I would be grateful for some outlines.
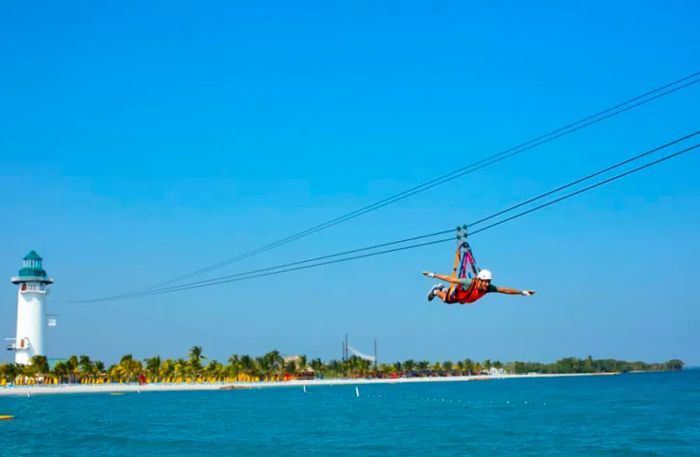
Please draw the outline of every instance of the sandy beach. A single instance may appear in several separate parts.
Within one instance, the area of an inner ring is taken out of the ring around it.
[[[204,383],[156,383],[139,385],[135,383],[127,384],[77,384],[18,386],[8,386],[0,388],[0,396],[25,396],[59,394],[85,394],[132,393],[178,391],[206,391],[248,389],[304,387],[346,385],[357,386],[371,384],[393,384],[416,383],[486,381],[514,379],[569,377],[616,375],[620,373],[574,373],[570,374],[542,374],[508,375],[495,376],[487,375],[440,377],[425,377],[386,379],[330,379],[294,380],[281,382],[262,382]]]

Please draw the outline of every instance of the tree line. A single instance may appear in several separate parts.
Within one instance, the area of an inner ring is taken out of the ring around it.
[[[319,358],[309,359],[303,355],[284,358],[277,349],[257,357],[234,354],[224,363],[205,357],[201,346],[193,346],[185,358],[169,359],[153,356],[140,361],[129,354],[123,356],[119,362],[108,367],[100,361],[93,360],[87,355],[73,356],[57,362],[51,369],[46,356],[35,356],[30,365],[0,364],[0,384],[34,384],[136,382],[236,382],[279,381],[294,379],[337,378],[366,378],[370,377],[387,378],[433,376],[454,376],[488,374],[526,374],[530,373],[547,374],[652,371],[670,371],[683,369],[684,363],[680,360],[675,359],[660,363],[630,362],[612,359],[566,358],[550,363],[516,361],[504,363],[497,360],[476,361],[469,358],[457,361],[432,362],[425,360],[409,360],[380,364],[355,356],[342,360],[323,361]]]

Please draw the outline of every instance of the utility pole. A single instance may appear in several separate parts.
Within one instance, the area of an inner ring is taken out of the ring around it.
[[[378,368],[378,359],[377,344],[377,340],[375,337],[374,342],[374,365],[375,373],[377,372]]]

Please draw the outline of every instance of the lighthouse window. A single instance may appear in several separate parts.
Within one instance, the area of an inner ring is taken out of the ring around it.
[[[22,291],[26,291],[27,289],[27,285],[26,283],[22,283],[21,288]]]

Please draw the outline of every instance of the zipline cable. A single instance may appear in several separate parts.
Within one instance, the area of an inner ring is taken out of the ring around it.
[[[317,260],[330,258],[382,247],[435,236],[451,232],[455,229],[450,229],[364,248],[357,249],[287,264],[227,276],[163,289],[130,294],[125,294],[93,299],[72,301],[70,302],[89,303],[162,294],[263,277],[338,263],[433,245],[450,241],[454,241],[454,237],[441,239],[364,254],[300,266],[299,265]],[[699,143],[598,182],[554,199],[481,228],[470,232],[470,235],[474,235],[581,194],[645,169],[654,166],[700,147]],[[700,134],[700,130],[606,168],[539,195],[506,209],[474,222],[470,226],[486,221],[562,190],[640,158],[694,136]],[[284,268],[292,265],[298,265],[288,268]]]
[[[629,175],[643,170],[679,156],[700,147],[699,143],[674,153],[665,156],[641,166],[632,169],[552,200],[481,228],[471,232],[470,236],[486,231],[534,212],[545,208],[578,195],[622,178]],[[364,258],[370,257],[422,247],[455,240],[453,236],[448,238],[402,247],[323,262],[309,265],[253,275],[201,285],[189,286],[182,286],[175,290],[169,290],[159,293],[166,293],[193,288],[198,288],[227,283],[257,278],[333,264]]]
[[[539,200],[625,165],[650,155],[700,134],[700,130],[696,131],[644,152],[577,179],[543,193],[493,214],[467,224],[472,227]],[[265,268],[218,277],[187,284],[188,285],[197,285],[259,273],[328,259],[391,246],[433,237],[454,232],[454,228],[402,239],[321,256]],[[143,292],[132,292],[134,293],[120,295],[119,297],[124,297],[138,295]],[[165,291],[171,288],[152,289],[147,292],[158,292]]]
[[[536,137],[513,147],[474,162],[465,166],[394,195],[289,236],[238,255],[180,276],[153,285],[143,290],[152,290],[165,285],[174,283],[206,273],[254,256],[297,240],[389,205],[414,195],[456,179],[524,152],[632,109],[700,82],[700,78],[696,79],[700,72],[696,72],[689,75],[649,91],[618,104]]]

